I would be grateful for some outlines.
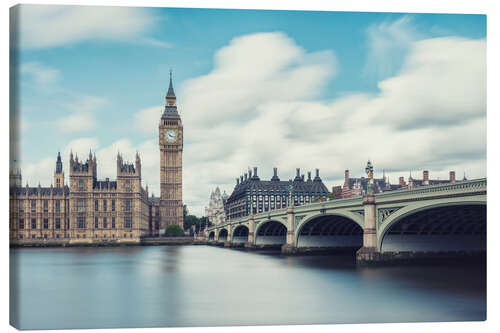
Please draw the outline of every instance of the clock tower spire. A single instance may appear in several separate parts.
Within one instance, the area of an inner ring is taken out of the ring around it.
[[[169,225],[176,224],[183,228],[183,212],[182,189],[182,162],[183,140],[183,128],[181,119],[177,109],[176,98],[172,81],[172,71],[170,71],[170,79],[169,86],[165,100],[165,108],[160,120],[159,127],[160,167],[160,184],[161,188],[160,201],[160,227],[163,231]]]

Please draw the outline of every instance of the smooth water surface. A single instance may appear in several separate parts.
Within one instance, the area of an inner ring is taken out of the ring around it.
[[[312,256],[288,257],[277,254],[248,252],[207,246],[138,246],[134,247],[93,248],[29,248],[11,249],[11,323],[21,329],[107,328],[116,327],[205,326],[241,325],[357,323],[378,322],[457,321],[486,320],[486,265],[444,265],[373,267],[365,268],[355,267],[353,256]]]

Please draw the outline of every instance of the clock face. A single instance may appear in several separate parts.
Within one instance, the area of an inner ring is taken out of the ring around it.
[[[177,139],[177,135],[178,135],[176,130],[172,129],[169,130],[164,133],[164,137],[167,142],[172,143],[176,141]]]

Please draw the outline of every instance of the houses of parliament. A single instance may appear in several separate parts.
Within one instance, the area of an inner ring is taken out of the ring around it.
[[[172,73],[170,73],[170,83],[165,99],[165,108],[159,122],[160,182],[160,197],[149,196],[148,188],[143,188],[141,182],[141,158],[136,154],[134,163],[124,162],[123,158],[118,152],[116,163],[116,180],[97,180],[97,161],[95,153],[90,152],[86,160],[80,159],[71,153],[69,157],[69,184],[65,183],[62,159],[60,153],[57,156],[53,177],[53,184],[49,187],[22,185],[21,169],[10,170],[10,243],[17,244],[38,242],[101,243],[117,242],[136,243],[144,236],[158,236],[167,225],[176,224],[183,228],[182,175],[183,127],[177,108],[176,98],[172,82]]]

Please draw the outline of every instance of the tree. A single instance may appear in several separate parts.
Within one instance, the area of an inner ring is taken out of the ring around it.
[[[165,232],[165,236],[167,237],[171,237],[184,236],[184,232],[181,227],[176,224],[174,224],[166,227]]]

